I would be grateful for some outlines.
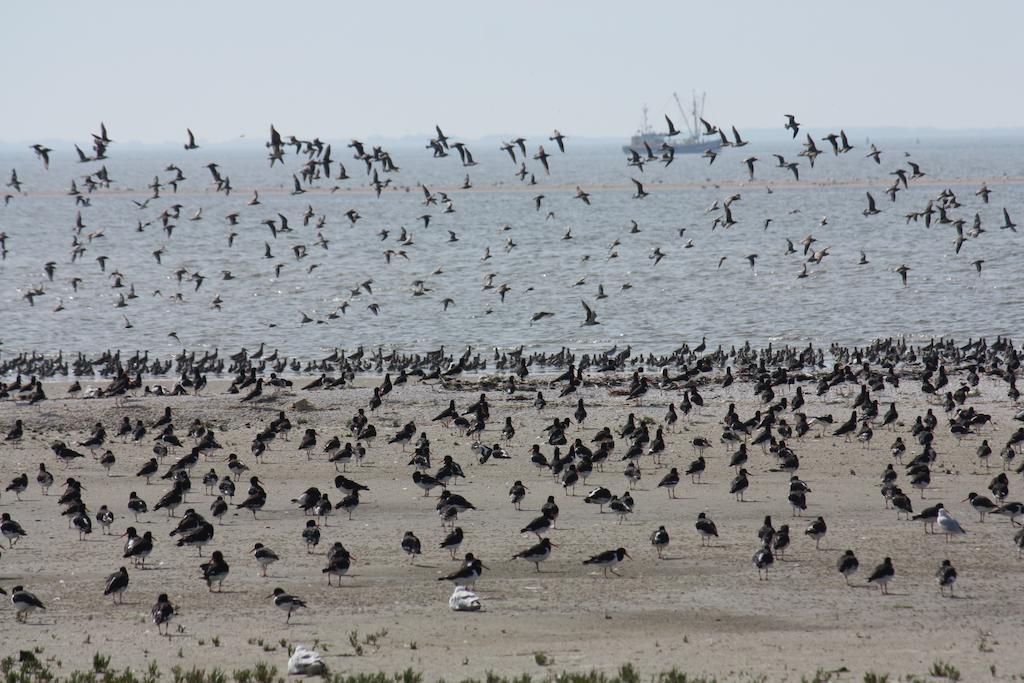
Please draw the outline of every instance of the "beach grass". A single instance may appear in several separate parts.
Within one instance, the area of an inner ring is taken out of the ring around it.
[[[44,657],[38,648],[34,651],[22,651],[18,657],[10,656],[0,660],[0,683],[285,683],[287,677],[281,668],[259,660],[250,668],[232,670],[192,668],[176,665],[163,672],[154,660],[146,670],[110,668],[111,655],[96,652],[92,669],[63,672],[60,660],[55,657]],[[512,677],[489,671],[484,678],[452,679],[451,683],[571,683],[716,683],[720,680],[713,676],[687,673],[674,668],[646,677],[641,675],[631,663],[625,663],[613,674],[594,670],[587,672],[550,672],[537,679],[527,674]],[[396,672],[354,673],[328,672],[321,678],[327,683],[424,683],[424,675],[411,668]],[[801,676],[799,680],[819,682],[839,680],[838,674],[844,674],[841,680],[855,680],[847,670],[829,671],[818,669],[813,674]],[[950,662],[936,661],[928,672],[929,677],[959,680],[959,672]],[[861,679],[866,683],[923,680],[912,674],[898,677],[870,672]],[[742,672],[740,680],[763,681],[769,680],[752,672]],[[550,666],[554,662],[536,652],[539,666]],[[447,683],[442,677],[433,683]]]

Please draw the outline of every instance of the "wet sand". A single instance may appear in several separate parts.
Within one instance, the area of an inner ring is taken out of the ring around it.
[[[923,500],[913,492],[914,510],[942,501],[970,532],[950,543],[885,508],[878,488],[895,434],[879,427],[869,445],[813,432],[790,443],[801,459],[800,476],[812,489],[803,518],[793,518],[787,499],[789,474],[773,470],[775,459],[752,446],[747,503],[729,495],[731,447],[720,443],[721,419],[732,400],[744,419],[758,408],[748,384],[703,388],[705,408],[682,419],[670,434],[662,470],[645,457],[634,513],[623,523],[582,500],[588,489],[602,484],[618,494],[625,490],[621,439],[612,460],[572,496],[530,464],[527,453],[554,416],[571,416],[576,399],[556,399],[557,389],[542,385],[550,404],[541,414],[532,407],[533,392],[487,392],[493,406],[484,442],[498,442],[503,418],[512,415],[517,434],[507,446],[514,459],[479,465],[470,440],[429,421],[453,399],[465,407],[480,394],[475,385],[453,393],[413,382],[397,389],[371,418],[380,435],[362,467],[349,466],[347,476],[370,487],[350,522],[339,510],[328,519],[317,553],[308,555],[300,534],[307,518],[289,501],[311,485],[339,501],[334,468],[319,452],[330,435],[346,436],[345,423],[358,407],[367,406],[374,380],[360,377],[355,388],[324,392],[284,392],[251,406],[224,394],[225,382],[213,382],[203,397],[129,399],[123,408],[108,400],[61,399],[61,386],[46,384],[51,399],[37,406],[0,402],[0,425],[6,431],[18,417],[25,421],[26,437],[19,445],[1,445],[4,485],[16,474],[28,472],[31,485],[19,503],[11,493],[0,493],[0,508],[22,524],[30,535],[0,557],[0,587],[23,584],[48,606],[18,625],[8,601],[0,609],[0,637],[6,653],[39,646],[68,669],[90,668],[93,652],[109,653],[112,667],[185,666],[241,669],[262,659],[283,669],[287,656],[279,642],[317,644],[335,672],[419,669],[427,680],[598,669],[612,671],[629,660],[645,675],[676,667],[690,674],[711,673],[722,679],[798,680],[819,668],[851,670],[841,680],[860,680],[864,671],[924,675],[937,658],[953,663],[968,681],[1024,672],[1019,650],[1020,571],[1010,522],[992,517],[982,524],[963,500],[970,491],[984,493],[1000,462],[988,472],[974,461],[975,447],[987,436],[996,453],[1017,425],[1003,388],[982,379],[981,394],[967,403],[993,415],[996,423],[959,443],[949,432],[941,406],[910,381],[876,396],[884,406],[895,399],[909,455],[920,452],[907,431],[915,416],[931,406],[939,417],[933,481]],[[144,571],[121,559],[120,533],[134,522],[125,504],[134,489],[152,506],[169,486],[157,479],[150,487],[132,475],[151,456],[152,434],[139,444],[108,443],[118,461],[109,478],[91,458],[64,470],[47,446],[56,439],[77,443],[97,420],[112,433],[123,414],[151,425],[167,405],[173,409],[176,433],[183,436],[196,416],[213,425],[224,451],[194,468],[188,504],[207,516],[211,500],[199,480],[212,467],[224,475],[223,456],[234,451],[264,480],[270,499],[256,520],[245,510],[231,510],[203,555],[221,549],[232,568],[222,594],[210,594],[199,577],[197,550],[176,547],[167,535],[176,523],[160,511],[143,515],[136,528],[154,533],[158,543]],[[480,508],[459,516],[467,537],[460,552],[474,552],[490,567],[476,588],[485,610],[471,615],[448,610],[451,586],[436,579],[458,567],[437,545],[444,535],[433,504],[411,481],[410,452],[385,442],[409,418],[430,436],[435,464],[448,453],[464,466],[467,478],[452,488]],[[61,483],[68,474],[82,480],[91,512],[106,503],[116,514],[113,537],[96,530],[83,542],[58,513],[59,484],[44,498],[34,480],[38,462],[45,462]],[[537,540],[518,533],[552,493],[562,510],[551,539],[559,544],[538,575],[531,564],[508,559]],[[581,390],[590,414],[584,430],[574,425],[567,435],[589,441],[601,426],[620,427],[630,409],[624,398],[595,385]],[[761,582],[751,561],[763,517],[791,525],[792,547]],[[689,442],[699,434],[713,442],[702,484],[680,483],[675,501],[655,485],[670,466],[684,467],[696,456]],[[286,409],[294,427],[289,443],[278,439],[258,466],[249,453],[249,443],[280,409]],[[323,552],[338,539],[359,559],[340,587],[327,587]],[[818,398],[807,385],[807,416],[832,412],[838,425],[850,413],[854,387]],[[633,557],[620,565],[621,578],[606,578],[580,563],[590,554],[624,545]],[[160,591],[168,592],[179,611],[168,638],[157,636],[148,611]],[[104,576],[127,563],[132,582],[121,607],[102,596]],[[289,625],[267,597],[279,585],[310,605]],[[888,554],[898,572],[887,597],[864,585],[867,575]],[[660,423],[676,393],[652,390],[635,412]],[[941,597],[932,575],[946,557],[960,572],[955,598]],[[856,551],[862,568],[847,588],[834,563],[846,547]],[[692,524],[702,510],[716,521],[721,537],[703,549]],[[282,558],[263,579],[249,549],[261,541]],[[405,530],[413,530],[423,542],[424,554],[412,565],[398,547]],[[317,428],[321,442],[311,463],[296,448],[305,427]],[[658,560],[648,535],[662,523],[673,537],[664,560]],[[818,552],[802,530],[820,514],[830,528]],[[522,512],[514,511],[506,495],[515,478],[530,487]],[[356,657],[348,637],[388,632]],[[1020,477],[1011,473],[1010,500],[1020,499]],[[289,410],[302,397],[315,409]],[[535,662],[536,651],[553,662],[545,669]]]

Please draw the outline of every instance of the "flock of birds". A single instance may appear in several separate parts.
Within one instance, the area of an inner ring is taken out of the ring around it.
[[[564,513],[573,517],[589,506],[618,520],[606,531],[610,537],[640,504],[639,481],[653,476],[667,499],[712,468],[734,473],[721,497],[739,501],[756,485],[784,489],[794,525],[810,506],[820,511],[801,532],[818,547],[837,522],[829,520],[827,501],[814,501],[809,483],[800,477],[802,452],[814,436],[870,444],[884,434],[894,436],[879,474],[878,514],[907,517],[944,536],[948,543],[969,532],[948,507],[925,494],[950,466],[940,466],[937,435],[980,441],[974,452],[978,465],[989,469],[994,458],[1003,464],[988,486],[990,495],[966,492],[963,502],[979,515],[1004,517],[1013,531],[1006,536],[1024,553],[1024,502],[1012,500],[1007,470],[1024,473],[1024,464],[1016,464],[1024,444],[1024,425],[1008,432],[971,404],[984,388],[988,398],[1004,386],[1010,403],[1017,401],[1021,354],[1008,339],[975,340],[961,346],[944,340],[917,347],[889,339],[863,348],[709,349],[704,341],[665,356],[634,355],[628,349],[579,358],[567,352],[555,358],[496,353],[493,365],[505,377],[461,407],[453,397],[426,430],[412,419],[393,433],[375,420],[384,409],[402,413],[401,393],[412,382],[454,390],[471,364],[468,352],[457,359],[440,353],[404,357],[337,352],[320,361],[321,375],[298,383],[277,376],[262,350],[237,352],[226,369],[232,380],[226,394],[239,402],[275,403],[296,393],[345,389],[360,374],[382,377],[372,388],[347,388],[355,409],[341,432],[296,427],[285,410],[254,429],[247,456],[227,454],[211,421],[197,418],[184,426],[167,405],[150,421],[126,416],[117,425],[98,423],[77,441],[71,435],[49,442],[54,464],[40,462],[34,480],[45,497],[61,481],[51,525],[63,516],[78,539],[123,528],[124,545],[110,559],[126,563],[95,588],[117,604],[154,554],[166,562],[189,562],[165,547],[216,548],[223,533],[252,538],[258,519],[272,499],[279,507],[286,498],[306,519],[295,531],[295,540],[311,554],[321,544],[331,515],[351,519],[366,513],[359,508],[375,492],[351,477],[380,450],[408,455],[408,478],[432,503],[445,533],[436,549],[459,564],[437,579],[471,590],[489,568],[483,557],[466,549],[473,542],[465,522],[489,514],[472,503],[464,467],[451,453],[439,455],[434,444],[441,430],[472,439],[473,467],[501,467],[515,472],[507,502],[516,510],[539,489],[555,488],[518,534],[537,540],[509,555],[537,571],[560,547],[552,538]],[[18,403],[19,417],[8,430],[2,447],[9,452],[46,438],[30,419],[45,397],[39,381],[0,383],[0,396]],[[32,545],[34,529],[16,519],[22,496],[32,487],[28,471],[12,477],[4,492],[0,534],[8,543],[6,553],[46,557],[46,546]],[[760,528],[743,531],[754,550],[751,561],[760,580],[786,555],[802,528],[776,527],[769,515]],[[301,491],[275,491],[261,464],[273,452],[276,457],[329,470],[334,480]],[[137,383],[118,356],[109,361],[117,370],[92,400],[161,401],[151,384]],[[130,469],[141,484],[124,502],[104,500],[104,477],[94,478],[87,491],[79,473]],[[220,548],[197,562],[196,577],[218,592],[242,559],[228,558]],[[176,358],[180,374],[173,394],[187,397],[209,389],[196,358],[185,354]],[[633,556],[625,545],[611,544],[578,559],[605,577]],[[339,540],[330,544],[321,573],[339,585],[358,558]],[[905,384],[917,387],[928,406],[923,414],[901,415],[894,398],[887,407],[881,397]],[[595,430],[587,407],[599,390],[611,395],[614,409],[625,414]],[[45,606],[45,596],[14,585],[9,596],[19,621]],[[511,417],[527,403],[551,422],[537,433],[519,434]],[[289,620],[308,603],[303,598],[276,586],[266,597]],[[395,554],[412,560],[431,549],[410,529],[392,540]],[[162,591],[150,611],[160,633],[169,633],[178,608]],[[699,433],[690,416],[709,410],[703,395],[714,391],[719,415],[715,433]],[[887,556],[865,576],[884,593],[897,575],[897,562]],[[263,543],[254,543],[247,560],[264,575],[282,556]],[[706,511],[694,518],[694,534],[702,546],[715,543],[721,518],[716,523]],[[947,558],[935,571],[939,592],[952,595],[959,572]],[[852,548],[836,558],[835,570],[848,584],[862,562]],[[809,412],[812,402],[829,399],[848,403],[849,417]],[[649,536],[650,545],[659,559],[674,538],[675,532],[660,524]],[[757,409],[743,416],[728,399],[728,391],[752,392]],[[152,450],[151,458],[125,465],[115,450],[126,451],[130,442]],[[626,482],[617,496],[608,485],[587,484],[590,478],[607,483],[606,469],[619,469]],[[168,525],[170,542],[157,539],[164,534],[137,530],[139,521]],[[251,527],[243,521],[227,528],[220,524],[232,510],[253,515]],[[139,495],[155,479],[169,487],[157,497]],[[755,483],[754,466],[785,475]],[[563,372],[531,375],[530,368],[561,365]],[[80,400],[80,385],[59,400]],[[651,493],[642,503],[658,507]],[[659,421],[650,409],[665,410]]]
[[[578,357],[570,351],[526,354],[522,349],[485,355],[441,350],[420,354],[336,350],[325,358],[305,361],[266,351],[183,353],[170,360],[111,352],[71,357],[25,353],[0,359],[0,376],[31,375],[0,383],[0,398],[17,402],[21,417],[8,428],[3,449],[18,448],[32,437],[32,414],[48,397],[42,377],[107,377],[106,387],[85,389],[77,379],[61,399],[159,400],[163,396],[203,395],[208,375],[232,377],[228,392],[242,402],[275,402],[282,393],[348,389],[358,375],[384,374],[339,435],[308,428],[292,442],[292,418],[283,410],[253,434],[248,456],[224,455],[218,432],[208,420],[177,425],[170,406],[150,421],[126,416],[116,425],[97,424],[79,440],[67,434],[49,444],[56,466],[40,461],[34,480],[44,495],[62,479],[55,507],[79,539],[123,529],[124,544],[110,559],[121,566],[95,588],[117,605],[153,554],[170,559],[165,542],[203,552],[222,538],[221,520],[233,510],[251,513],[254,522],[271,499],[285,497],[308,517],[295,535],[310,553],[320,545],[330,515],[353,518],[372,491],[348,475],[379,448],[408,450],[411,482],[434,502],[445,533],[436,549],[459,564],[437,580],[472,589],[490,567],[467,547],[472,537],[459,520],[488,514],[473,504],[471,486],[453,490],[466,473],[453,454],[436,455],[428,431],[409,419],[396,433],[380,433],[372,417],[411,381],[453,387],[463,375],[493,369],[505,377],[487,388],[510,398],[532,393],[534,409],[551,416],[550,424],[525,442],[486,391],[469,406],[450,401],[430,425],[474,439],[474,461],[517,470],[507,500],[517,510],[534,489],[555,486],[564,495],[548,494],[537,515],[517,531],[537,541],[510,554],[536,571],[560,548],[553,540],[563,508],[593,506],[623,522],[636,510],[637,482],[653,475],[669,499],[712,466],[735,469],[724,495],[741,502],[754,483],[752,456],[760,452],[789,477],[783,484],[794,520],[811,506],[811,487],[799,477],[801,440],[813,434],[867,443],[892,430],[891,460],[880,474],[880,505],[951,539],[969,533],[942,502],[917,503],[941,473],[935,435],[946,430],[958,440],[980,438],[975,457],[986,469],[994,457],[1004,464],[983,495],[971,490],[963,500],[983,521],[988,514],[1008,518],[1018,555],[1024,552],[1024,502],[1011,500],[1008,474],[1024,443],[1024,427],[997,436],[991,417],[969,405],[983,378],[1005,385],[1009,399],[1016,403],[1020,353],[1007,338],[958,346],[945,340],[917,348],[893,339],[864,348],[708,350],[705,342],[656,357],[618,348]],[[133,269],[167,267],[178,287],[168,298],[183,303],[211,280],[236,280],[230,269],[208,274],[174,265],[176,230],[205,221],[223,222],[228,250],[242,232],[266,231],[262,246],[238,257],[266,263],[275,278],[292,265],[274,254],[281,234],[305,233],[304,243],[290,243],[291,258],[308,276],[319,266],[313,253],[345,241],[328,230],[338,224],[356,226],[363,217],[356,206],[335,217],[314,208],[312,196],[360,184],[326,142],[281,135],[273,125],[266,146],[270,168],[299,160],[290,177],[290,195],[306,208],[264,214],[258,189],[239,200],[237,210],[214,218],[177,200],[178,190],[197,183],[174,163],[155,173],[147,196],[135,199],[137,232],[162,232],[161,244],[130,262],[117,263],[102,252],[106,233],[88,213],[119,182],[107,167],[114,141],[102,123],[87,152],[75,144],[75,156],[88,172],[70,179],[67,194],[77,207],[67,265],[54,254],[39,253],[40,283],[22,285],[22,297],[32,307],[68,269],[67,285],[75,294],[110,286],[125,329],[133,326],[127,312],[143,298],[133,283]],[[951,229],[954,254],[989,230],[985,212],[993,191],[983,184],[969,201],[946,187],[923,205],[902,210],[904,221]],[[457,190],[433,190],[418,182],[424,212],[408,221],[428,230],[456,211],[460,192],[474,188],[469,174],[478,164],[469,147],[437,128],[426,146],[434,158],[456,157],[466,175]],[[761,407],[746,416],[725,405],[718,434],[699,434],[680,444],[675,430],[705,403],[701,392],[741,380]],[[520,137],[502,143],[520,183],[541,187],[571,148],[557,129],[538,145]],[[300,461],[320,460],[335,466],[332,482],[284,493],[257,472],[272,448]],[[18,520],[20,497],[31,488],[29,472],[20,472],[5,487],[0,529],[8,553],[46,554],[46,547],[32,546],[33,527]],[[398,185],[399,162],[383,147],[353,140],[346,145],[376,198],[414,187]],[[124,469],[121,444],[143,444],[153,452],[146,461],[129,465],[141,484],[124,502],[103,500],[102,478],[86,490],[76,471]],[[757,577],[764,580],[801,531],[768,518],[749,534]],[[816,139],[807,133],[796,161],[774,153],[775,167],[798,182],[829,154],[817,145],[826,141],[833,157],[856,151],[844,130]],[[643,177],[645,165],[672,166],[675,153],[670,141],[659,148],[632,149],[625,160],[637,201],[658,191]],[[381,315],[372,277],[359,277],[340,306],[311,316],[302,311],[298,325],[329,323],[369,297],[364,310]],[[626,416],[590,434],[585,392],[598,385],[621,397]],[[907,428],[894,400],[883,407],[879,396],[904,381],[916,384],[932,405]],[[197,577],[218,592],[241,561],[217,549],[198,563]],[[384,264],[416,258],[412,229],[379,230]],[[632,556],[626,547],[614,543],[578,559],[607,578]],[[739,192],[707,207],[709,229],[731,229],[741,223]],[[809,413],[806,393],[834,397],[854,387],[848,418]],[[901,193],[928,174],[918,162],[907,159],[882,192],[895,207]],[[321,573],[339,585],[357,558],[339,541],[330,544]],[[18,622],[45,608],[45,597],[16,584],[8,592]],[[799,280],[833,253],[810,233],[801,240]],[[161,591],[150,613],[160,633],[167,634],[179,608]],[[308,602],[277,586],[265,597],[289,619]],[[704,136],[718,136],[724,150],[748,145],[734,126],[730,131],[701,119]],[[229,170],[212,161],[204,166],[213,189],[229,198],[234,191]],[[895,560],[887,556],[865,576],[884,593],[897,572]],[[701,545],[714,544],[720,528],[706,511],[694,518],[694,532]],[[412,562],[431,546],[406,530],[393,547]],[[263,543],[254,543],[248,560],[264,575],[281,556]],[[12,169],[3,205],[17,211],[19,197],[34,190]],[[0,256],[32,247],[30,235],[0,232]],[[959,573],[946,558],[933,575],[941,593],[952,593]],[[816,515],[801,532],[818,546],[832,526],[826,514]],[[482,284],[502,301],[520,289],[491,271]],[[848,584],[862,562],[849,548],[836,559],[835,569]],[[622,468],[623,493],[587,481],[607,468]],[[648,537],[653,551],[661,559],[676,532],[661,524]],[[657,396],[669,401],[662,419],[642,419],[637,407]],[[435,290],[443,265],[410,285],[415,298]],[[169,543],[132,524],[156,521],[166,514]],[[600,191],[575,186],[574,200],[600,211]],[[749,182],[762,174],[762,159],[752,155],[739,160]],[[582,327],[600,325],[596,303],[582,299]],[[539,214],[555,189],[538,189],[524,205]],[[886,211],[868,190],[862,215],[869,220]],[[156,498],[139,494],[155,478],[169,487]],[[38,143],[32,148],[45,169],[56,151]],[[997,229],[1017,232],[1009,211],[1003,207]],[[660,245],[648,254],[654,268],[670,255]],[[543,308],[532,313],[528,324],[538,324],[556,314]],[[788,114],[784,125],[796,140],[803,126]],[[873,144],[863,157],[881,166],[883,152]],[[900,264],[891,268],[906,286],[912,266]],[[506,254],[516,248],[511,225],[504,226]],[[190,154],[201,148],[191,129],[183,148]],[[176,375],[173,390],[145,381]],[[207,304],[218,310],[229,302],[218,292]],[[761,255],[751,252],[741,258],[754,270]],[[703,156],[713,165],[722,153],[708,148]],[[798,254],[797,244],[786,238],[785,256]],[[774,218],[762,215],[755,222],[767,231]],[[669,141],[680,132],[666,115]],[[439,302],[443,311],[458,303],[450,295]],[[606,257],[615,258],[622,241],[616,238]],[[480,262],[501,258],[487,247]],[[725,449],[721,463],[704,452]],[[530,468],[539,472],[537,484],[528,485]],[[554,389],[559,395],[549,403],[542,391]],[[62,296],[51,310],[66,311]],[[870,263],[862,250],[855,265]],[[972,261],[980,276],[985,259]],[[242,524],[232,533],[254,533]],[[632,220],[628,234],[641,232]]]
[[[123,327],[132,329],[131,308],[157,299],[217,308],[246,305],[227,282],[238,279],[227,266],[218,274],[185,267],[176,232],[215,221],[224,225],[224,246],[236,250],[236,238],[264,234],[241,243],[238,256],[277,279],[297,266],[307,277],[326,261],[331,244],[351,240],[332,228],[357,225],[364,216],[355,205],[338,215],[314,207],[316,193],[360,186],[360,182],[322,139],[282,135],[272,124],[266,146],[269,166],[285,169],[294,157],[290,186],[295,205],[292,211],[265,210],[257,188],[225,216],[205,216],[201,205],[187,208],[177,191],[209,189],[173,162],[154,175],[146,197],[132,200],[144,217],[133,221],[137,231],[162,231],[157,243],[149,241],[149,253],[133,253],[129,261],[117,262],[104,252],[107,228],[89,216],[90,207],[106,200],[104,193],[123,186],[108,168],[115,142],[103,123],[88,152],[75,144],[75,159],[89,171],[69,180],[68,196],[79,208],[71,229],[69,264],[53,253],[39,253],[39,281],[14,284],[29,306],[55,289],[60,292],[52,310],[58,314],[73,305],[95,306],[95,293],[109,288]],[[430,230],[457,210],[458,192],[474,188],[469,172],[478,165],[468,145],[452,138],[439,127],[426,146],[434,158],[456,157],[466,176],[457,188],[433,191],[423,182],[401,185],[396,181],[402,169],[390,151],[355,139],[347,143],[353,162],[365,171],[366,182],[379,200],[388,191],[422,191],[422,212],[403,221]],[[951,240],[954,253],[992,228],[991,218],[983,217],[994,191],[984,184],[973,193],[973,204],[964,210],[966,199],[947,187],[922,205],[901,210],[906,221],[956,231]],[[520,136],[502,144],[521,184],[541,188],[525,202],[539,213],[557,190],[543,185],[571,149],[566,136],[557,130],[538,144]],[[355,276],[348,295],[325,302],[301,301],[297,325],[327,324],[358,308],[376,316],[386,312],[375,293],[372,269]],[[807,163],[804,176],[825,158],[859,152],[842,129],[816,139],[807,132],[797,161],[775,153],[776,167],[800,182],[800,163]],[[632,149],[625,162],[638,201],[658,191],[642,179],[645,166],[659,164],[667,168],[675,159],[671,139],[680,132],[666,115],[669,141],[657,148]],[[483,313],[492,314],[508,296],[532,291],[530,284],[501,279],[500,254],[488,245],[480,259],[484,271],[483,289],[494,292],[498,298]],[[406,290],[448,311],[471,283],[463,282],[438,297],[446,273],[442,265],[413,279]],[[810,269],[834,255],[826,239],[809,233],[799,240],[786,238],[783,256],[800,258],[798,280],[816,273]],[[421,258],[411,227],[384,226],[378,231],[384,263]],[[710,229],[730,229],[752,219],[739,217],[743,196],[738,192],[715,202],[705,211]],[[895,207],[899,194],[928,174],[917,161],[906,160],[906,166],[895,167],[884,193]],[[724,128],[701,119],[703,136],[720,136],[721,150],[708,149],[704,155],[712,165],[726,149],[740,149],[749,144],[733,126],[729,137]],[[137,291],[133,281],[140,269],[153,265],[166,270],[177,291]],[[234,190],[228,168],[213,161],[204,164],[210,188],[230,198]],[[6,186],[5,205],[15,212],[20,196],[34,189],[12,168]],[[10,249],[33,249],[30,234],[0,232],[0,252],[5,259]],[[573,197],[594,211],[601,211],[600,191],[577,186]],[[596,302],[582,299],[582,326],[600,325]],[[628,235],[612,241],[606,258],[618,258],[618,248],[641,229],[638,220],[630,220]],[[868,190],[862,215],[871,220],[886,211]],[[658,245],[647,254],[654,267],[671,256],[671,245]],[[57,151],[41,144],[31,146],[45,169]],[[509,222],[498,231],[506,237],[501,249],[507,253],[518,247]],[[583,274],[566,272],[574,286],[587,285],[589,253],[583,257]],[[762,159],[749,155],[740,162],[752,182]],[[1008,208],[1002,207],[998,230],[1017,231]],[[889,267],[906,286],[912,266],[902,262]],[[785,127],[796,139],[804,126],[792,115],[786,115]],[[529,325],[554,317],[554,311],[542,307],[531,314]],[[191,155],[202,149],[190,128],[183,149]],[[881,166],[883,151],[872,144],[863,157]],[[224,289],[199,300],[207,280]],[[767,231],[775,218],[762,215],[752,221]],[[459,234],[448,228],[448,248],[459,248]],[[738,254],[754,270],[761,254]],[[852,263],[861,268],[871,263],[863,249]],[[685,249],[695,246],[683,227],[678,233]],[[972,262],[980,276],[986,260],[978,256]],[[568,227],[560,240],[578,239]],[[607,298],[603,284],[598,287],[596,300]],[[293,238],[282,247],[278,238],[291,233]],[[830,222],[826,215],[816,223],[823,230]],[[716,256],[719,269],[730,256]],[[161,331],[177,340],[176,330]]]

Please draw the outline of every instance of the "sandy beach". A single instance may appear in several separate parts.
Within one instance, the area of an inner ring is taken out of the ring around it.
[[[351,521],[339,510],[327,519],[317,552],[308,555],[300,534],[308,518],[289,501],[311,485],[338,499],[334,466],[319,452],[330,435],[346,436],[345,424],[357,408],[366,406],[378,378],[362,377],[353,388],[330,391],[283,391],[252,406],[224,393],[225,382],[213,382],[202,397],[129,399],[123,408],[111,400],[62,399],[64,384],[46,384],[50,399],[37,406],[0,403],[0,426],[24,420],[26,435],[18,445],[2,445],[5,482],[25,471],[32,482],[19,503],[11,493],[0,494],[0,509],[23,524],[29,536],[0,556],[0,587],[23,584],[47,605],[17,625],[8,602],[0,611],[0,634],[8,652],[40,646],[67,669],[89,667],[94,652],[110,653],[113,667],[181,664],[232,669],[264,660],[284,668],[287,644],[317,644],[334,672],[419,669],[428,680],[561,671],[614,670],[629,660],[645,675],[672,668],[726,679],[796,680],[819,669],[848,671],[839,680],[859,680],[864,671],[924,675],[935,660],[948,660],[970,680],[1020,673],[1016,585],[1021,567],[1008,520],[992,517],[983,523],[963,500],[971,490],[983,493],[997,469],[978,468],[973,453],[984,436],[1000,446],[1016,425],[1002,391],[985,378],[969,404],[995,418],[980,434],[957,441],[945,426],[940,403],[928,403],[912,381],[875,396],[885,404],[894,399],[902,412],[897,431],[917,454],[907,429],[929,406],[941,417],[935,445],[939,455],[925,500],[912,493],[915,510],[942,500],[969,533],[949,543],[885,508],[878,487],[895,433],[879,427],[868,444],[813,432],[791,444],[802,460],[798,475],[811,486],[806,513],[794,519],[787,498],[789,474],[775,470],[775,458],[750,447],[751,486],[743,504],[729,494],[731,446],[720,443],[721,421],[730,400],[744,418],[757,409],[749,384],[702,388],[706,406],[675,425],[660,470],[645,456],[634,512],[622,523],[582,501],[588,490],[601,485],[617,494],[626,490],[620,444],[611,460],[571,495],[529,463],[528,450],[534,442],[550,457],[542,429],[556,416],[570,416],[576,403],[534,377],[513,396],[487,391],[492,408],[484,443],[499,442],[503,417],[511,415],[517,434],[506,446],[513,459],[479,465],[470,440],[430,421],[451,399],[466,407],[480,394],[473,381],[454,392],[413,382],[398,388],[370,418],[380,434],[361,466],[349,466],[347,476],[369,487]],[[179,435],[197,417],[214,428],[224,451],[196,466],[187,505],[208,516],[210,501],[199,480],[211,468],[224,475],[226,453],[236,452],[265,483],[270,499],[256,520],[245,510],[231,510],[203,555],[220,549],[232,568],[222,594],[208,592],[199,575],[197,550],[176,547],[168,535],[178,521],[151,510],[135,526],[158,539],[145,571],[122,559],[120,534],[134,521],[124,505],[133,489],[152,506],[168,486],[156,478],[150,487],[133,474],[151,455],[152,441],[107,444],[118,460],[109,476],[88,457],[65,470],[48,447],[57,438],[78,443],[97,420],[111,431],[124,415],[149,425],[170,405]],[[459,567],[437,545],[445,533],[434,510],[435,496],[427,497],[411,482],[410,452],[385,442],[410,418],[430,436],[435,463],[451,454],[467,473],[453,488],[479,508],[459,517],[466,539],[459,553],[472,552],[490,567],[476,587],[485,611],[455,614],[447,606],[450,584],[436,580]],[[66,475],[82,480],[91,512],[106,503],[117,516],[109,537],[96,530],[83,542],[60,515],[56,500]],[[537,540],[519,532],[550,494],[562,510],[551,539],[558,544],[541,572],[511,557]],[[588,442],[601,426],[619,427],[630,409],[623,398],[598,385],[580,389],[590,414],[583,430],[574,424],[567,436]],[[792,546],[761,582],[751,561],[762,518],[791,526]],[[700,485],[683,478],[674,501],[656,484],[670,466],[685,467],[696,456],[690,442],[697,435],[710,439],[706,472]],[[278,438],[258,465],[249,454],[249,442],[283,408],[294,425],[290,442]],[[338,539],[358,558],[341,587],[327,587],[323,551]],[[854,396],[845,390],[814,398],[811,384],[805,413],[846,419]],[[618,565],[622,578],[604,578],[581,560],[620,545],[634,557]],[[170,638],[158,637],[148,611],[161,590],[178,607]],[[128,563],[131,582],[122,607],[102,596],[104,577]],[[267,597],[278,585],[310,604],[288,624]],[[660,423],[678,392],[651,391],[635,413]],[[897,569],[888,597],[865,585],[866,576],[887,555]],[[954,598],[940,597],[934,572],[947,557],[961,573]],[[848,588],[834,563],[847,547],[860,557],[861,569]],[[693,523],[702,510],[716,521],[721,538],[703,548]],[[281,558],[262,579],[250,550],[256,541],[273,549]],[[398,545],[407,529],[423,541],[423,554],[411,565]],[[296,449],[306,427],[315,427],[321,439],[312,462]],[[56,474],[58,484],[45,498],[33,480],[40,461]],[[830,526],[819,551],[802,530],[820,514]],[[530,488],[521,512],[508,503],[508,488],[518,478]],[[673,539],[659,561],[648,536],[663,524]],[[536,387],[545,390],[549,405],[540,413],[531,405]],[[308,400],[311,410],[291,410],[298,399]],[[1011,473],[1011,501],[1020,480]]]

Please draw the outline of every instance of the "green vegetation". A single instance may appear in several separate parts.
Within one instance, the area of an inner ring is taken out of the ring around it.
[[[32,651],[24,650],[16,656],[8,656],[0,660],[0,683],[286,683],[284,671],[264,662],[257,662],[253,667],[229,672],[219,669],[186,668],[177,664],[169,669],[170,676],[165,677],[156,662],[151,661],[145,671],[111,669],[111,656],[96,652],[92,660],[92,669],[68,673],[60,672],[61,662],[55,657],[44,658],[41,647]],[[556,674],[552,671],[537,679],[536,683],[716,683],[715,677],[688,674],[674,668],[649,677],[642,676],[633,665],[626,663],[614,674],[593,671],[585,673],[564,672]],[[403,671],[389,674],[384,672],[352,674],[330,673],[323,678],[324,683],[424,683],[422,674],[408,667]],[[961,671],[947,661],[935,660],[928,672],[929,677],[955,681],[961,680]],[[360,639],[357,631],[351,632],[349,641],[357,651],[365,652],[366,646],[376,650],[387,632],[382,630]],[[530,676],[508,677],[491,672],[481,680],[465,679],[459,683],[535,683]],[[844,668],[836,670],[819,669],[809,678],[805,676],[800,680],[821,683],[836,681],[839,674],[849,672]],[[870,672],[863,675],[863,683],[890,683],[891,675]],[[554,660],[542,651],[533,653],[535,664],[544,667],[554,664]],[[912,674],[898,678],[905,682],[925,680]],[[290,651],[290,644],[281,647]]]
[[[950,681],[959,681],[961,677],[960,671],[949,662],[942,660],[936,660],[932,665],[929,671],[929,675],[940,678],[944,678]]]
[[[365,655],[365,648],[370,647],[375,652],[379,651],[382,645],[381,641],[389,634],[386,628],[381,630],[371,633],[360,639],[358,630],[351,631],[348,636],[348,641],[356,657]]]

